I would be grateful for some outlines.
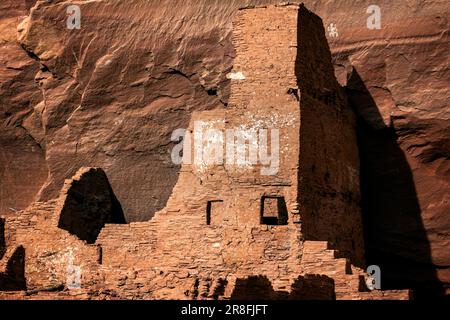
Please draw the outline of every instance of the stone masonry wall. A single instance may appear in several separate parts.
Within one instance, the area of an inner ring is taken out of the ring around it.
[[[330,51],[326,39],[322,22],[319,17],[305,9],[300,9],[298,21],[298,46],[296,64],[296,73],[300,95],[300,112],[301,116],[300,139],[299,198],[303,237],[307,240],[329,241],[332,248],[341,251],[342,256],[350,258],[353,264],[364,267],[364,248],[360,204],[359,159],[355,127],[355,118],[351,109],[347,104],[343,91],[334,77]]]

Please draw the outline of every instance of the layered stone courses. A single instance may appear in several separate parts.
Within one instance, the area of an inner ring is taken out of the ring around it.
[[[320,19],[302,6],[282,5],[241,10],[235,19],[233,40],[236,50],[236,58],[230,78],[232,82],[230,100],[227,108],[194,113],[188,131],[193,134],[196,123],[201,122],[221,132],[237,128],[246,131],[279,129],[279,168],[274,175],[262,175],[260,163],[251,166],[183,164],[178,181],[165,208],[157,213],[151,221],[119,225],[120,219],[106,221],[104,217],[112,217],[115,198],[109,185],[99,188],[98,182],[106,177],[101,169],[82,168],[73,179],[67,181],[58,200],[34,204],[20,214],[5,219],[5,250],[22,245],[25,251],[24,275],[27,291],[12,288],[0,293],[0,298],[49,299],[247,299],[255,298],[290,299],[408,299],[408,291],[370,292],[363,289],[364,275],[364,255],[359,200],[359,168],[353,116],[334,77],[331,58]],[[69,227],[61,228],[61,212],[75,221],[81,217],[79,207],[66,199],[85,178],[91,180],[82,191],[92,199],[102,198],[95,217],[95,206],[89,206],[89,217],[95,226],[104,225],[90,245]],[[261,218],[265,198],[279,199],[283,206],[268,204],[270,215],[285,205],[286,211],[283,223],[267,224]],[[68,290],[68,267],[81,270],[80,288]],[[5,253],[2,263],[10,257]]]

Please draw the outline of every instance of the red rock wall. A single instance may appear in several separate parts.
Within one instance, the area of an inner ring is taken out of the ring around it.
[[[306,208],[299,207],[297,203],[300,181],[298,168],[303,164],[299,144],[303,121],[299,116],[303,107],[312,108],[321,102],[297,99],[290,89],[297,84],[296,69],[298,32],[312,35],[321,21],[301,7],[291,5],[243,10],[236,17],[233,41],[237,54],[234,72],[241,72],[246,78],[232,81],[230,105],[227,109],[194,113],[191,129],[199,120],[216,129],[234,128],[235,124],[260,129],[266,126],[280,129],[280,167],[273,175],[263,175],[258,167],[223,164],[207,165],[203,162],[184,163],[177,183],[166,207],[149,222],[138,222],[127,225],[105,225],[94,246],[89,245],[74,234],[60,228],[58,223],[62,215],[77,214],[90,201],[67,201],[77,192],[85,195],[82,182],[103,178],[96,169],[82,169],[70,180],[66,181],[59,200],[35,204],[15,217],[7,218],[7,225],[12,243],[21,243],[26,251],[27,294],[32,298],[51,297],[47,292],[51,288],[57,291],[52,298],[189,299],[239,299],[243,298],[292,299],[371,299],[385,297],[360,292],[359,282],[364,270],[352,266],[346,258],[337,258],[327,241],[304,241],[301,221]],[[287,213],[287,224],[266,225],[259,219],[263,196],[284,196]],[[81,288],[69,288],[69,268],[79,268]],[[214,224],[208,224],[206,217],[208,201],[222,200],[221,209],[212,211]],[[92,188],[92,198],[102,199],[106,188]],[[101,218],[105,204],[95,212],[93,207],[88,208],[92,216]],[[407,298],[407,292],[391,292],[389,297]],[[250,59],[255,53],[263,55],[267,60]],[[358,256],[347,248],[348,258]],[[298,18],[305,27],[297,30]],[[15,295],[1,294],[1,298],[11,298]],[[333,78],[332,69],[328,67],[329,77]],[[359,208],[347,214],[359,214]],[[292,122],[281,117],[287,114]],[[302,96],[301,87],[298,96]]]
[[[366,26],[366,10],[372,1],[341,1],[332,5],[321,4],[319,0],[311,7],[324,21],[325,27],[334,22],[338,29],[339,37],[328,36],[335,66],[341,83],[347,86],[349,97],[359,117],[359,144],[361,156],[363,207],[365,221],[368,262],[380,265],[384,273],[385,284],[391,282],[392,286],[403,287],[413,285],[419,287],[440,281],[449,283],[449,225],[448,213],[450,212],[448,199],[449,181],[449,140],[448,87],[449,71],[446,55],[449,36],[448,3],[444,1],[380,1],[376,3],[381,9],[382,26],[380,30],[369,30]]]
[[[222,2],[198,1],[188,6],[183,2],[164,1],[159,3],[145,1],[99,2],[80,3],[83,29],[70,31],[66,29],[66,2],[60,1],[51,3],[41,3],[33,9],[28,23],[23,24],[20,38],[21,44],[45,66],[39,80],[46,97],[44,109],[37,109],[29,118],[42,120],[42,129],[33,122],[26,126],[28,131],[45,133],[44,147],[50,175],[39,196],[42,201],[56,196],[64,180],[72,176],[79,167],[98,165],[105,169],[130,221],[148,220],[157,210],[163,208],[177,179],[179,168],[171,163],[170,156],[172,130],[187,127],[192,111],[217,108],[226,103],[229,90],[226,77],[233,57],[233,50],[230,42],[231,18],[241,1]],[[49,36],[42,38],[45,29]]]
[[[216,108],[228,102],[229,81],[225,78],[232,65],[234,53],[231,43],[231,22],[236,10],[244,1],[196,1],[192,4],[170,1],[152,2],[137,0],[115,3],[99,2],[82,4],[83,29],[71,32],[65,30],[65,1],[40,2],[32,15],[30,29],[20,38],[33,58],[29,57],[15,41],[15,29],[35,1],[6,1],[0,3],[0,123],[0,213],[11,214],[29,205],[35,198],[48,199],[56,196],[65,179],[71,177],[78,168],[84,165],[104,167],[130,221],[146,220],[165,204],[176,182],[179,168],[172,165],[169,158],[170,134],[175,127],[186,127],[192,110]],[[382,30],[368,30],[366,26],[368,1],[341,1],[332,3],[310,0],[306,5],[324,19],[325,30],[332,22],[337,26],[338,37],[328,36],[339,81],[345,85],[350,74],[349,95],[367,128],[360,132],[364,198],[370,263],[384,263],[385,275],[408,282],[420,280],[449,282],[448,193],[448,67],[446,63],[448,36],[448,6],[446,1],[378,1],[382,14]],[[131,174],[127,167],[135,168]]]
[[[0,7],[0,139],[0,214],[12,214],[25,208],[34,201],[39,190],[47,178],[47,165],[45,159],[45,151],[40,144],[43,134],[36,131],[29,132],[26,128],[25,122],[33,122],[39,119],[31,119],[29,116],[35,106],[39,104],[43,97],[41,91],[34,81],[35,77],[39,70],[39,66],[20,46],[17,42],[17,26],[28,13],[29,8],[24,1],[2,1]]]

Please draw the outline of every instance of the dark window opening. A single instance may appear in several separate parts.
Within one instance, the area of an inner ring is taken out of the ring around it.
[[[288,222],[288,213],[286,203],[284,197],[272,196],[266,196],[262,198],[261,205],[261,224],[270,225],[286,225]]]
[[[98,258],[97,259],[98,264],[101,264],[99,265],[103,264],[103,248],[100,246],[98,246],[97,249]]]
[[[0,261],[2,258],[6,251],[6,247],[5,230],[5,220],[1,218],[0,219]]]
[[[61,209],[58,223],[58,227],[65,230],[90,244],[95,243],[99,235],[105,224],[121,224],[126,223],[122,208],[111,187],[104,171],[98,168],[87,168],[80,172],[80,176],[77,180],[73,180],[66,194],[63,207]]]
[[[45,65],[41,64],[40,66],[40,70],[43,72],[49,72],[49,68]]]
[[[213,88],[207,90],[207,94],[210,96],[217,96],[217,89]]]
[[[213,201],[208,201],[207,205],[206,214],[206,221],[207,225],[210,225],[215,224],[219,221],[221,216],[222,216],[223,206],[223,201],[221,200],[217,200]]]

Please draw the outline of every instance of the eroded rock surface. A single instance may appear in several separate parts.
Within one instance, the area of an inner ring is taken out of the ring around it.
[[[0,214],[12,215],[37,199],[46,200],[56,197],[65,179],[71,177],[81,166],[96,166],[104,168],[121,203],[128,221],[145,221],[165,205],[177,180],[180,167],[171,164],[170,153],[173,145],[170,138],[173,129],[187,127],[192,111],[224,107],[228,102],[230,82],[225,76],[230,72],[235,54],[231,41],[232,20],[239,6],[279,1],[227,1],[223,2],[197,1],[93,1],[80,2],[83,27],[79,30],[66,30],[66,1],[21,1],[5,0],[0,5]],[[382,265],[388,278],[400,279],[399,286],[412,282],[449,282],[449,168],[448,47],[448,3],[444,0],[377,1],[381,11],[381,30],[368,30],[367,24],[369,1],[312,1],[304,2],[323,19],[340,83],[347,86],[350,100],[360,116],[359,134],[363,179],[363,201],[366,224],[367,251],[371,262]]]
[[[130,299],[329,299],[409,299],[409,290],[369,291],[360,290],[365,277],[361,214],[359,205],[359,166],[354,116],[335,77],[321,19],[301,5],[282,5],[241,10],[234,20],[233,43],[237,54],[232,72],[244,75],[232,81],[228,108],[194,113],[183,141],[183,161],[181,173],[166,207],[156,213],[152,221],[105,225],[94,243],[85,238],[85,231],[105,221],[105,212],[110,206],[104,201],[107,179],[100,169],[81,169],[62,189],[59,201],[37,202],[19,214],[6,220],[9,247],[19,244],[24,246],[26,253],[27,296],[32,299],[44,296],[53,298]],[[334,160],[311,169],[311,161],[324,153]],[[22,297],[22,292],[0,293],[0,298]],[[254,52],[265,52],[264,59],[253,59]],[[314,128],[326,126],[337,129],[317,132]],[[226,140],[226,162],[218,148],[223,148]],[[317,204],[316,195],[324,194],[324,201]],[[74,229],[60,224],[68,219]],[[301,145],[314,140],[307,149]],[[348,143],[348,148],[339,148],[343,143]],[[55,288],[56,293],[47,293],[50,288]],[[258,154],[257,161],[249,154]],[[318,70],[313,77],[310,69]],[[259,139],[249,137],[258,134]]]
[[[28,15],[31,4],[24,1],[8,1],[0,3],[0,214],[12,214],[25,208],[35,200],[37,194],[48,176],[44,150],[41,143],[44,134],[39,125],[40,119],[29,118],[35,108],[42,103],[43,96],[41,91],[35,82],[35,77],[39,70],[39,64],[26,53],[17,42],[17,25]],[[28,131],[26,123],[35,122],[34,126],[38,128],[32,132]]]

